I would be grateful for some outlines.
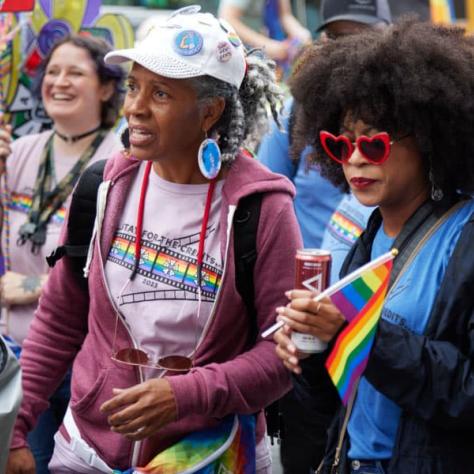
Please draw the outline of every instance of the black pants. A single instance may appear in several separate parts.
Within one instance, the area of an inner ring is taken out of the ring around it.
[[[281,401],[281,409],[283,418],[284,434],[281,441],[280,454],[284,472],[286,474],[308,474],[316,469],[319,465],[324,455],[327,438],[327,429],[331,419],[332,418],[312,412],[311,413],[296,400],[292,390]]]

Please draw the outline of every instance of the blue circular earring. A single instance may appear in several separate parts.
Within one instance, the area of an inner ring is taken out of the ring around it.
[[[211,138],[205,138],[201,144],[198,153],[198,164],[201,172],[203,176],[210,180],[216,178],[221,168],[222,161],[221,156],[221,152],[217,141]]]

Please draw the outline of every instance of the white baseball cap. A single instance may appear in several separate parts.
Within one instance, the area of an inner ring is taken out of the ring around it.
[[[179,9],[171,15],[160,25],[153,25],[142,41],[135,44],[134,48],[120,50],[109,52],[105,57],[105,62],[109,64],[117,64],[129,61],[135,62],[155,73],[170,78],[183,79],[206,75],[214,77],[239,88],[245,76],[246,67],[244,46],[232,27],[223,20],[219,20],[210,13],[200,13],[201,6],[194,5]]]

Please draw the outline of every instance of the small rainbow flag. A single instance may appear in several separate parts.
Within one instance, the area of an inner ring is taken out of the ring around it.
[[[350,274],[330,288],[331,300],[344,316],[349,324],[340,334],[332,351],[326,362],[326,367],[331,378],[339,393],[344,405],[347,405],[356,383],[366,367],[369,355],[373,342],[377,325],[385,299],[388,287],[393,260],[398,251],[392,250]]]

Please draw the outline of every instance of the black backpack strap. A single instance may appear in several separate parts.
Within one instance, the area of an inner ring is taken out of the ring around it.
[[[261,204],[262,194],[252,194],[240,200],[236,211],[234,215],[234,251],[236,275],[236,286],[239,293],[243,300],[251,320],[251,342],[256,341],[258,333],[257,316],[254,301],[255,294],[254,287],[254,268],[257,256],[256,241]]]
[[[60,258],[66,256],[70,257],[71,265],[74,273],[78,275],[80,281],[86,285],[86,281],[83,275],[83,269],[85,265],[90,241],[92,237],[93,230],[96,213],[97,191],[103,180],[103,176],[106,160],[101,160],[94,163],[84,171],[73,193],[69,213],[66,244],[57,248],[47,259],[48,265],[52,268]]]
[[[251,331],[249,340],[253,343],[257,340],[258,332],[257,314],[254,302],[255,297],[254,282],[254,269],[257,256],[256,242],[261,205],[263,194],[253,194],[244,198],[239,203],[234,218],[234,251],[236,275],[236,287],[243,300],[248,313],[250,317]],[[267,433],[271,437],[273,445],[273,438],[281,439],[282,431],[282,427],[281,412],[279,400],[265,408],[265,415],[267,426]]]

